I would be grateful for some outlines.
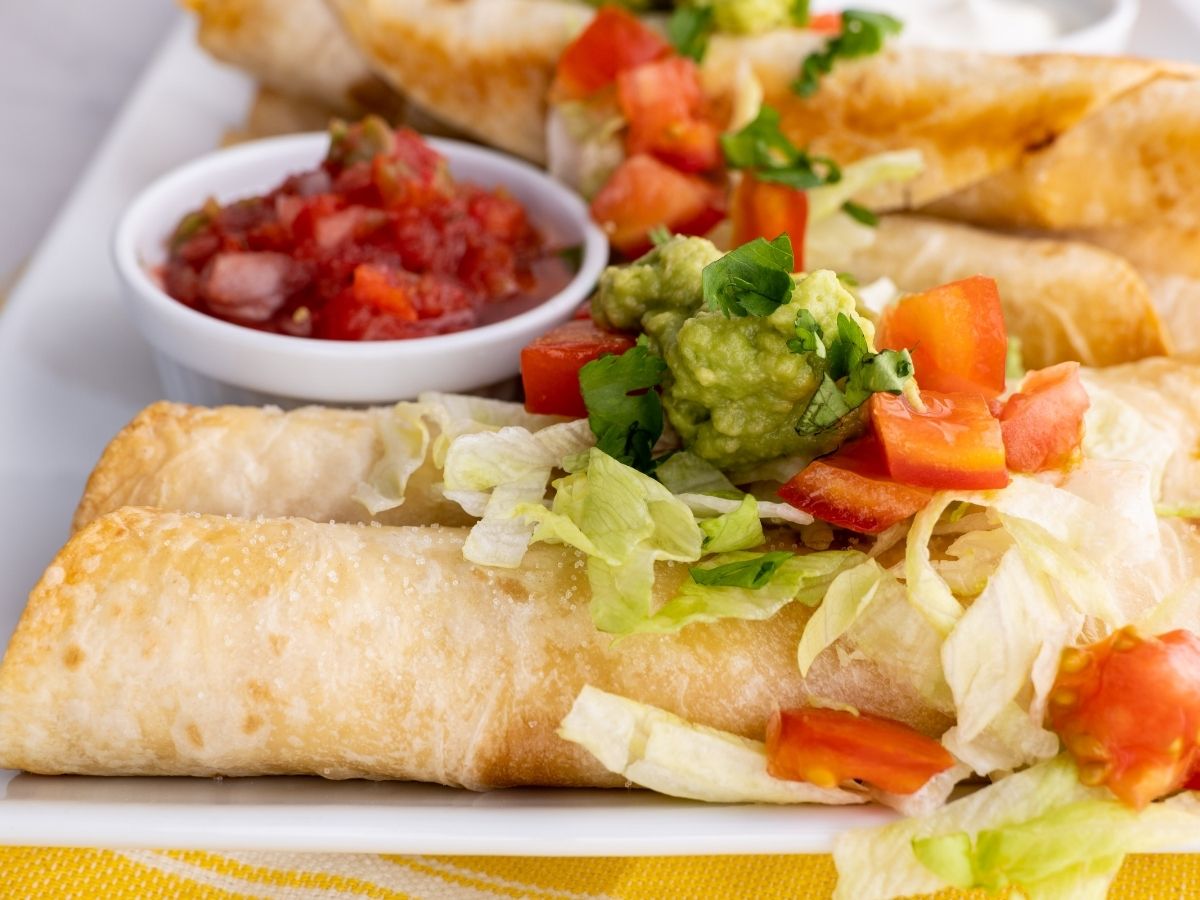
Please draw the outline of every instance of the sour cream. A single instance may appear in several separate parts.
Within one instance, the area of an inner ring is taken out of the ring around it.
[[[1002,52],[1016,52],[1045,49],[1064,33],[1064,26],[1051,9],[1055,4],[1039,3],[1034,0],[858,0],[853,7],[887,12],[902,20],[905,26],[898,42],[912,45],[956,49],[975,49]],[[837,8],[837,4],[819,4],[832,10]]]

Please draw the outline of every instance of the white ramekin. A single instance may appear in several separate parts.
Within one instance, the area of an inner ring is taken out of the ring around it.
[[[539,335],[570,317],[591,291],[608,259],[608,243],[579,197],[532,166],[492,150],[460,142],[429,138],[429,143],[446,157],[454,178],[488,187],[503,186],[524,205],[533,223],[558,244],[583,246],[580,271],[562,291],[525,313],[463,332],[414,339],[372,342],[330,341],[267,333],[235,325],[195,311],[165,294],[150,273],[165,260],[167,239],[182,216],[212,197],[225,202],[270,190],[291,173],[313,168],[324,156],[329,136],[315,133],[259,141],[208,154],[165,175],[141,192],[119,220],[113,239],[113,257],[135,324],[153,348],[167,398],[200,404],[282,402],[289,406],[304,401],[350,404],[380,403],[410,398],[425,390],[466,391],[492,385],[518,373],[520,348]]]

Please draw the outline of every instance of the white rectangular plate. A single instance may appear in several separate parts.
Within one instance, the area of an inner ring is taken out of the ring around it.
[[[0,844],[178,848],[566,855],[645,855],[829,851],[834,835],[846,827],[888,820],[884,810],[707,806],[630,791],[516,790],[479,794],[425,785],[278,778],[223,780],[45,777],[0,772]],[[0,508],[5,515],[0,550],[0,640],[5,646],[34,582],[68,536],[69,521],[88,474],[106,443],[138,410],[161,396],[150,353],[124,313],[107,249],[113,222],[137,190],[165,171],[217,146],[223,132],[242,123],[254,89],[245,78],[212,62],[196,49],[191,28],[181,25],[162,47],[0,317]]]
[[[481,794],[417,784],[324,781],[314,778],[268,778],[223,780],[44,777],[0,771],[0,845],[23,845],[518,855],[653,855],[829,852],[835,835],[848,828],[889,822],[893,814],[877,807],[789,807],[704,805],[632,791],[509,790]],[[107,248],[114,220],[137,190],[167,170],[216,146],[225,131],[241,124],[254,89],[243,77],[210,61],[196,49],[191,29],[182,25],[170,37],[142,79],[0,318],[0,509],[4,515],[0,553],[0,642],[6,645],[30,589],[68,535],[69,521],[88,474],[107,441],[141,408],[161,396],[149,350],[124,314]]]

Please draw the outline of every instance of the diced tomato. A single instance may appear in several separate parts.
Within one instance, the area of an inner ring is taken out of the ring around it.
[[[1083,648],[1069,648],[1062,653],[1057,679],[1049,697],[1049,726],[1058,733],[1078,764],[1080,780],[1089,785],[1107,785],[1119,799],[1137,809],[1186,785],[1200,760],[1200,637],[1181,629],[1156,637],[1144,637],[1127,627],[1104,640]]]
[[[733,246],[739,246],[760,237],[770,241],[785,233],[790,236],[793,249],[795,271],[802,271],[804,264],[804,248],[808,214],[807,192],[776,183],[759,181],[750,171],[745,171],[735,189],[731,205],[731,216],[733,232],[732,240]]]
[[[1079,363],[1065,362],[1048,368],[1032,372],[1025,377],[1020,391],[1008,398],[999,416],[1009,469],[1020,472],[1035,472],[1064,467],[1072,458],[1082,442],[1084,415],[1091,402],[1079,376]]]
[[[415,322],[419,317],[413,302],[410,290],[407,286],[393,282],[386,270],[365,264],[357,266],[354,270],[352,288],[354,297],[358,302],[380,308],[404,321]]]
[[[876,438],[870,436],[844,445],[834,453],[814,461],[779,489],[779,495],[785,502],[830,524],[864,534],[876,534],[914,514],[928,503],[932,492],[892,481],[888,475],[881,448]]]
[[[815,707],[779,711],[770,721],[767,731],[768,773],[777,778],[807,782],[823,787],[833,787],[851,781],[862,781],[889,793],[910,794],[920,789],[931,778],[954,765],[954,759],[940,743],[895,720],[842,710]]]
[[[636,16],[616,6],[605,6],[600,9],[586,29],[567,47],[559,58],[552,93],[556,99],[581,99],[613,83],[620,72],[669,54],[672,50],[664,38],[641,22]]]
[[[455,332],[471,328],[476,322],[476,314],[460,285],[428,275],[414,276],[410,295],[419,317],[414,321],[377,305],[359,302],[352,287],[343,290],[313,314],[314,321],[310,333],[313,337],[335,340],[399,340]]]
[[[538,338],[524,348],[521,354],[521,371],[526,399],[526,410],[535,413],[561,415],[581,418],[587,415],[579,383],[579,370],[587,363],[605,354],[620,354],[634,346],[634,340],[629,336],[603,331],[590,320],[573,319]]]
[[[807,28],[812,31],[825,34],[839,34],[842,29],[842,14],[835,11],[810,15]]]
[[[720,161],[718,130],[714,124],[705,118],[705,101],[696,64],[688,58],[673,56],[623,71],[617,77],[619,105],[629,125],[626,147],[629,154],[648,153],[682,171],[700,172],[714,169]]]
[[[1007,338],[998,288],[994,280],[979,275],[903,298],[885,312],[875,340],[878,347],[897,350],[910,349],[918,383],[925,389],[942,392],[978,391],[990,399],[1004,392]]]
[[[923,412],[914,410],[903,397],[884,393],[873,394],[869,402],[874,430],[881,443],[889,474],[899,483],[937,489],[992,489],[1006,486],[1010,479],[1006,469],[1004,444],[999,421],[993,417],[984,398],[978,394],[922,392],[921,397],[927,409]]]
[[[656,226],[663,226],[677,234],[704,234],[722,218],[719,190],[697,176],[685,174],[647,155],[639,154],[625,160],[595,196],[591,205],[592,216],[607,233],[614,247],[627,255],[635,255],[649,248],[648,232]]]
[[[205,301],[212,310],[220,315],[249,322],[261,322],[267,320],[284,305],[289,294],[307,279],[301,265],[286,254],[270,252],[221,252],[212,257],[200,282],[200,290]]]

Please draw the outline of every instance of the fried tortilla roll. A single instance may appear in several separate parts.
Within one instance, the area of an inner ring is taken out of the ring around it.
[[[387,524],[467,524],[473,521],[458,505],[445,499],[433,486],[441,475],[428,457],[410,477],[402,506],[374,515],[355,496],[385,456],[387,426],[394,414],[391,408],[348,410],[311,407],[284,412],[276,408],[224,407],[210,409],[160,401],[144,410],[108,445],[89,480],[72,524],[78,530],[103,514],[127,505],[153,506],[177,511],[249,516],[300,516],[319,521],[358,522],[378,521]]]
[[[214,57],[241,68],[266,85],[286,95],[321,103],[340,115],[374,111],[394,116],[405,108],[403,99],[372,73],[322,0],[180,0],[199,20],[198,41]]]
[[[721,105],[739,92],[744,64],[749,64],[764,87],[765,101],[780,109],[786,131],[795,142],[845,163],[882,150],[917,147],[926,155],[927,172],[905,190],[876,190],[866,200],[893,207],[925,204],[1009,168],[1124,96],[1170,72],[1186,78],[1192,70],[1142,60],[1057,54],[1020,57],[946,52],[899,46],[861,60],[839,62],[812,98],[798,99],[790,87],[807,55],[823,46],[828,37],[797,29],[780,29],[759,36],[714,34],[702,64],[705,89]],[[327,0],[372,68],[398,90],[436,115],[486,141],[540,162],[547,158],[545,139],[546,96],[559,56],[593,15],[584,4],[562,0]]]
[[[127,508],[98,520],[70,540],[34,590],[0,668],[0,765],[39,773],[209,775],[294,773],[429,781],[480,789],[512,785],[611,786],[618,781],[585,752],[554,733],[585,683],[664,708],[689,720],[760,739],[775,708],[805,703],[811,694],[901,719],[935,735],[949,725],[886,673],[867,663],[826,653],[804,681],[796,669],[796,646],[809,609],[795,602],[767,621],[728,621],[689,627],[676,636],[635,635],[616,644],[591,623],[583,558],[568,548],[536,545],[518,570],[480,568],[462,560],[463,529],[329,525],[297,519],[255,521]],[[655,584],[660,600],[676,588],[687,569],[663,567]]]
[[[1200,351],[1200,228],[1179,228],[1159,223],[1148,223],[1143,225],[1081,230],[1067,233],[1071,239],[1092,243],[1125,257],[1139,272],[1146,284],[1176,352],[1193,353]]]
[[[1046,146],[1023,157],[1017,165],[935,203],[929,210],[939,215],[1001,227],[1058,229],[1107,228],[1141,224],[1193,228],[1200,226],[1200,155],[1195,152],[1200,133],[1200,76],[1190,67],[1173,74],[1166,72],[1120,97]]]
[[[438,118],[496,146],[540,163],[545,160],[545,123],[547,96],[559,54],[586,25],[595,11],[583,4],[553,0],[389,0],[369,3],[356,0],[327,0],[370,65],[398,90]]]
[[[842,267],[864,282],[888,276],[904,291],[918,291],[983,272],[997,279],[1009,332],[1020,338],[1026,364],[1032,369],[1067,360],[1077,360],[1088,366],[1106,366],[1162,354],[1168,349],[1165,336],[1144,281],[1126,260],[1090,244],[1004,235],[921,216],[893,215],[882,218],[873,244],[842,263]]]

